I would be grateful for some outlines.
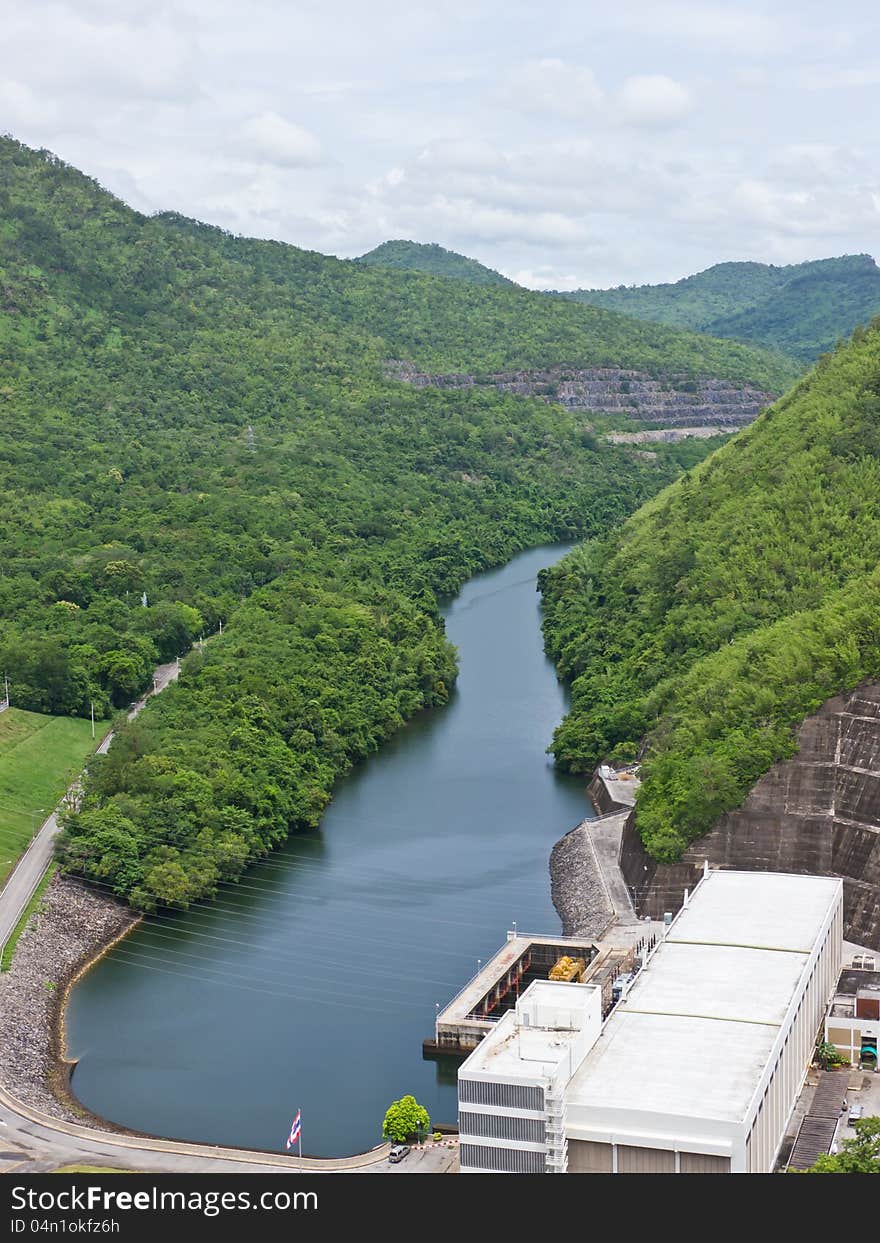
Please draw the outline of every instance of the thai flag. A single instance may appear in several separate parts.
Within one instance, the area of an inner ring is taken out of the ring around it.
[[[301,1110],[298,1109],[292,1123],[290,1132],[286,1142],[286,1147],[288,1151],[300,1138],[301,1134]]]

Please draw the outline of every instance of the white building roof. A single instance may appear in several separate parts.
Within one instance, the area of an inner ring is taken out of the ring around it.
[[[841,881],[822,877],[716,871],[703,879],[623,1001],[618,1005],[568,1086],[566,1095],[570,1122],[624,1109],[644,1114],[738,1121],[745,1117],[812,952],[841,894]]]
[[[513,1010],[504,1014],[489,1034],[469,1056],[459,1072],[465,1078],[496,1078],[507,1082],[552,1079],[563,1063],[570,1072],[583,1053],[586,1041],[598,1034],[601,1021],[601,993],[595,986],[537,980],[529,985]]]
[[[578,1033],[566,1031],[560,1032],[517,1028],[514,1011],[509,1011],[499,1021],[494,1029],[468,1058],[462,1069],[465,1077],[491,1077],[507,1082],[552,1078],[561,1062],[567,1058]]]
[[[840,892],[841,882],[833,878],[756,872],[714,871],[704,878],[695,890],[689,905],[678,913],[666,939],[810,952],[829,908]]]
[[[776,1037],[776,1028],[699,1018],[618,1012],[611,1017],[595,1045],[569,1083],[566,1095],[570,1122],[575,1121],[576,1109],[627,1110],[673,1118],[683,1116],[739,1121],[746,1112]]]
[[[664,944],[647,969],[638,975],[623,1004],[623,1010],[647,1013],[703,1016],[707,1018],[776,1025],[782,1022],[809,955],[805,953],[777,952],[724,945],[683,944],[672,941]]]

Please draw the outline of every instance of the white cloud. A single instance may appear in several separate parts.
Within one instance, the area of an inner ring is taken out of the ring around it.
[[[862,153],[852,148],[829,143],[803,142],[789,144],[771,153],[768,165],[768,178],[786,184],[813,186],[821,184],[854,185],[871,174],[871,166]]]
[[[759,0],[636,0],[617,6],[558,0],[549,21],[546,8],[500,0],[376,0],[369,6],[350,0],[250,0],[245,21],[239,0],[1,0],[4,67],[0,89],[0,126],[33,145],[51,148],[145,212],[170,207],[244,233],[271,236],[326,252],[354,255],[391,236],[438,242],[479,259],[532,287],[633,283],[676,278],[724,258],[788,261],[877,247],[880,151],[872,94],[880,80],[874,0],[850,0],[846,24],[817,0]]]
[[[502,97],[508,104],[523,111],[548,114],[575,121],[592,116],[604,101],[604,93],[591,68],[568,64],[558,58],[546,58],[531,61],[519,66],[508,75]]]
[[[819,91],[828,90],[845,90],[871,88],[880,85],[880,63],[866,67],[814,65],[796,70],[790,76],[796,85],[803,89]]]
[[[663,74],[633,76],[626,79],[621,88],[618,97],[621,118],[625,123],[637,126],[662,128],[679,123],[692,109],[692,100],[689,91],[678,82]]]
[[[298,168],[316,165],[321,161],[321,147],[317,138],[299,125],[284,118],[272,110],[267,110],[244,121],[237,130],[236,137],[242,154],[266,162],[289,168]]]
[[[561,274],[551,267],[542,266],[535,269],[523,269],[510,273],[504,273],[518,284],[533,290],[545,290],[570,291],[582,286],[577,276],[571,273]]]
[[[875,190],[847,185],[804,189],[781,188],[765,180],[745,179],[736,186],[734,197],[736,207],[747,219],[784,237],[811,238],[840,238],[862,230],[866,236],[875,235],[880,223]]]
[[[504,168],[506,161],[501,152],[492,144],[482,139],[465,137],[453,139],[440,139],[432,142],[418,154],[418,163],[424,170],[453,170],[465,172],[476,172],[482,175],[488,172],[494,172]]]

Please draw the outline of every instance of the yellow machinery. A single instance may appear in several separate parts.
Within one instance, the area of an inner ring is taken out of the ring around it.
[[[550,970],[548,978],[552,981],[571,982],[580,982],[587,963],[583,958],[574,959],[568,956],[561,956]]]

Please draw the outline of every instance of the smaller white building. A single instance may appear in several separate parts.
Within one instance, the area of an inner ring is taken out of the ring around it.
[[[526,989],[514,1008],[503,1015],[492,1032],[465,1061],[459,1073],[459,1120],[461,1172],[564,1173],[567,1157],[565,1091],[570,1079],[601,1031],[602,1020],[601,989],[591,985],[568,984],[537,980]]]
[[[833,1000],[825,1022],[825,1040],[835,1045],[839,1052],[855,1066],[862,1064],[876,1067],[880,1034],[880,972],[854,965],[864,960],[860,957],[854,960],[853,967],[841,972]]]

